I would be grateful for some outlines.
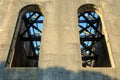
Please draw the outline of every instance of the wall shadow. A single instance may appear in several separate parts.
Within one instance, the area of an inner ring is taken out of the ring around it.
[[[103,74],[99,72],[89,71],[83,71],[83,70],[76,73],[72,71],[67,70],[63,68],[57,67],[53,67],[55,68],[50,68],[46,69],[42,70],[44,69],[39,69],[38,76],[39,76],[38,80],[119,80],[117,78],[113,78],[107,75]]]
[[[5,62],[1,61],[0,62],[0,80],[3,80],[4,72],[4,68]]]
[[[45,69],[40,69],[36,67],[32,68],[34,67],[14,67],[10,68],[8,67],[4,67],[2,66],[6,64],[4,62],[0,62],[0,80],[120,80],[120,79],[114,78],[108,75],[98,72],[92,71],[82,70],[78,72],[74,72],[66,69],[65,68],[57,67],[53,67]]]

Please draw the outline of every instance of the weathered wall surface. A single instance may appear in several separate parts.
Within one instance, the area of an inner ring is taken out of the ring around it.
[[[118,0],[66,0],[16,0],[0,0],[0,80],[89,80],[120,80],[120,70],[119,66],[120,62],[120,54],[119,56],[120,48],[120,36],[120,31],[119,33],[120,28],[119,25],[120,25],[119,21],[120,17],[119,15],[120,13],[119,9],[120,5],[120,1]],[[44,16],[45,19],[43,25],[43,33],[40,56],[39,63],[39,67],[37,68],[5,68],[5,64],[9,49],[12,38],[16,24],[19,12],[23,7],[31,4],[39,4],[42,9]],[[104,32],[107,37],[106,38],[108,44],[108,48],[110,51],[110,58],[113,58],[114,61],[113,66],[115,68],[83,68],[81,64],[80,50],[79,47],[80,42],[79,41],[78,26],[77,11],[79,7],[83,5],[84,4],[92,4],[96,5],[98,10],[99,10],[98,13],[102,19],[103,28]],[[114,65],[115,62],[115,67]]]

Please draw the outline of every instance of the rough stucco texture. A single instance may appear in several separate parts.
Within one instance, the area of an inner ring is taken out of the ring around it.
[[[119,28],[120,22],[119,23],[120,15],[119,17],[120,11],[119,12],[120,5],[120,0],[0,0],[0,80],[120,80],[120,70],[119,66],[120,62],[120,54],[119,56],[120,48],[120,36],[120,26]],[[43,34],[42,38],[40,55],[39,64],[38,68],[6,68],[4,67],[10,46],[12,38],[16,24],[18,17],[19,12],[25,5],[35,4],[40,5],[41,8],[45,18],[44,21],[43,26],[44,26],[43,30]],[[111,49],[111,55],[114,61],[115,67],[113,68],[103,68],[105,67],[99,68],[83,68],[81,62],[80,51],[79,46],[80,42],[79,41],[78,26],[77,11],[79,7],[83,5],[84,4],[93,4],[96,6],[100,13],[99,13],[102,18],[102,23],[106,30],[105,30],[108,37],[109,46]]]

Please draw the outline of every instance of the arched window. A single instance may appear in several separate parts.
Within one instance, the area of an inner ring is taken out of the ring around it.
[[[20,13],[18,22],[17,23],[16,30],[15,30],[11,46],[9,53],[8,59],[6,65],[6,66],[15,67],[37,67],[38,65],[38,61],[40,49],[41,38],[42,36],[42,31],[43,21],[44,17],[42,13],[37,5],[30,5],[26,7],[25,7]],[[16,41],[15,39],[16,36]]]
[[[78,24],[80,31],[79,30],[80,40],[80,44],[82,59],[82,66],[85,67],[111,67],[111,65],[108,52],[107,48],[104,34],[102,28],[101,18],[100,17],[95,11],[94,5],[90,4],[86,5],[84,5],[79,8],[78,11],[78,20],[79,24]]]

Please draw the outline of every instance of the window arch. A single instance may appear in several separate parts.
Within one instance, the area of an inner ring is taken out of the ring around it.
[[[17,24],[14,34],[11,45],[7,61],[6,66],[15,67],[37,67],[38,65],[38,61],[40,49],[40,46],[42,34],[42,29],[44,17],[41,11],[39,10],[41,10],[38,5],[31,5],[27,6],[20,11],[20,13]]]
[[[96,13],[96,9],[94,5],[92,4],[86,4],[82,6],[78,9],[78,20],[79,24],[78,24],[80,31],[79,30],[80,40],[80,44],[82,59],[82,66],[85,67],[111,67],[111,63],[110,61],[108,52],[106,43],[105,38],[105,36],[102,29],[102,25],[100,16]]]

